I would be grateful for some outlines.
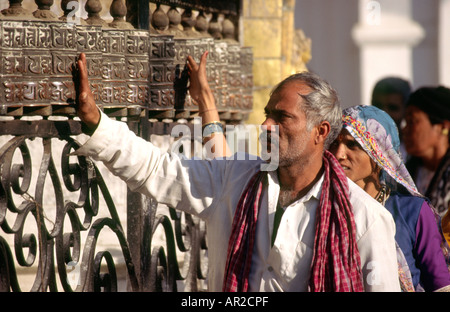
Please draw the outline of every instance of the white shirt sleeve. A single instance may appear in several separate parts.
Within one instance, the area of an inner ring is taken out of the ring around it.
[[[106,115],[102,113],[100,122],[96,130],[86,143],[77,150],[74,154],[88,156],[97,161],[101,161],[115,175],[125,181],[130,189],[154,198],[159,202],[174,208],[183,210],[199,216],[203,213],[205,209],[211,206],[214,198],[220,198],[219,194],[222,187],[222,177],[226,164],[226,160],[199,160],[187,159],[176,153],[163,152],[151,143],[135,135],[125,123],[113,120]]]
[[[395,249],[395,240],[390,237],[395,235],[395,226],[391,226],[389,220],[382,218],[378,218],[371,226],[363,237],[358,241],[358,245],[361,259],[365,290],[372,292],[400,291],[397,261]]]

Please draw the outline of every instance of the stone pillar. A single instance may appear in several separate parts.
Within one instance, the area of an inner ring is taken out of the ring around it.
[[[267,102],[271,88],[281,80],[281,42],[283,30],[282,29],[282,0],[253,0],[249,1],[243,1],[243,15],[242,19],[243,27],[243,36],[241,36],[244,46],[252,46],[254,55],[253,66],[254,79],[253,100],[253,111],[249,116],[247,123],[252,124],[258,124],[262,123],[264,116],[263,109]]]
[[[352,35],[354,40],[360,49],[361,100],[361,104],[370,104],[372,90],[376,82],[380,79],[391,74],[412,81],[413,80],[412,65],[412,49],[416,45],[424,38],[424,32],[422,27],[411,19],[411,0],[380,0],[376,1],[364,0],[359,0],[359,22],[354,26]]]
[[[264,108],[269,98],[269,93],[275,85],[287,76],[293,73],[306,69],[303,62],[304,58],[299,56],[299,49],[295,44],[299,35],[294,28],[294,16],[295,0],[250,0],[242,2],[243,8],[241,22],[241,45],[252,47],[253,53],[253,77],[254,81],[253,96],[253,110],[246,122],[248,124],[261,124],[264,120]]]

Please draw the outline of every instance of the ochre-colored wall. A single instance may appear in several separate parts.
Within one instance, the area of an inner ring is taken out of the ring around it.
[[[254,82],[253,103],[253,111],[245,122],[248,124],[261,124],[264,120],[264,108],[268,101],[270,92],[275,85],[290,74],[302,71],[307,70],[305,64],[310,60],[310,40],[304,37],[302,30],[294,30],[294,18],[295,0],[244,0],[241,24],[241,41],[243,45],[252,47],[254,56],[253,65]]]

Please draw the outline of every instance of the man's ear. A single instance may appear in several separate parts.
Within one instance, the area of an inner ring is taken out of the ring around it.
[[[327,121],[322,121],[316,128],[316,132],[315,143],[318,144],[323,144],[325,141],[331,130],[331,126],[329,122]]]

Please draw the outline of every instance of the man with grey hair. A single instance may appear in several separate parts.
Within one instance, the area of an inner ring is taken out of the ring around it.
[[[78,63],[79,82],[78,91],[78,116],[93,132],[92,137],[76,152],[102,162],[116,175],[122,178],[131,189],[152,197],[159,202],[195,215],[205,220],[208,230],[209,266],[209,291],[400,291],[399,287],[394,236],[395,228],[391,215],[377,202],[347,178],[336,160],[326,149],[341,128],[341,111],[336,92],[320,78],[309,73],[295,75],[281,82],[273,92],[265,109],[266,119],[263,124],[268,154],[276,148],[279,152],[279,166],[272,171],[261,171],[262,158],[197,160],[187,159],[171,153],[164,153],[149,142],[135,136],[124,123],[111,120],[97,109],[89,86],[84,54]],[[215,104],[206,81],[206,53],[198,64],[188,56],[191,84],[201,90],[192,90],[193,98],[203,104],[200,109],[204,111],[214,110]],[[221,132],[215,121],[204,124],[205,132]]]

